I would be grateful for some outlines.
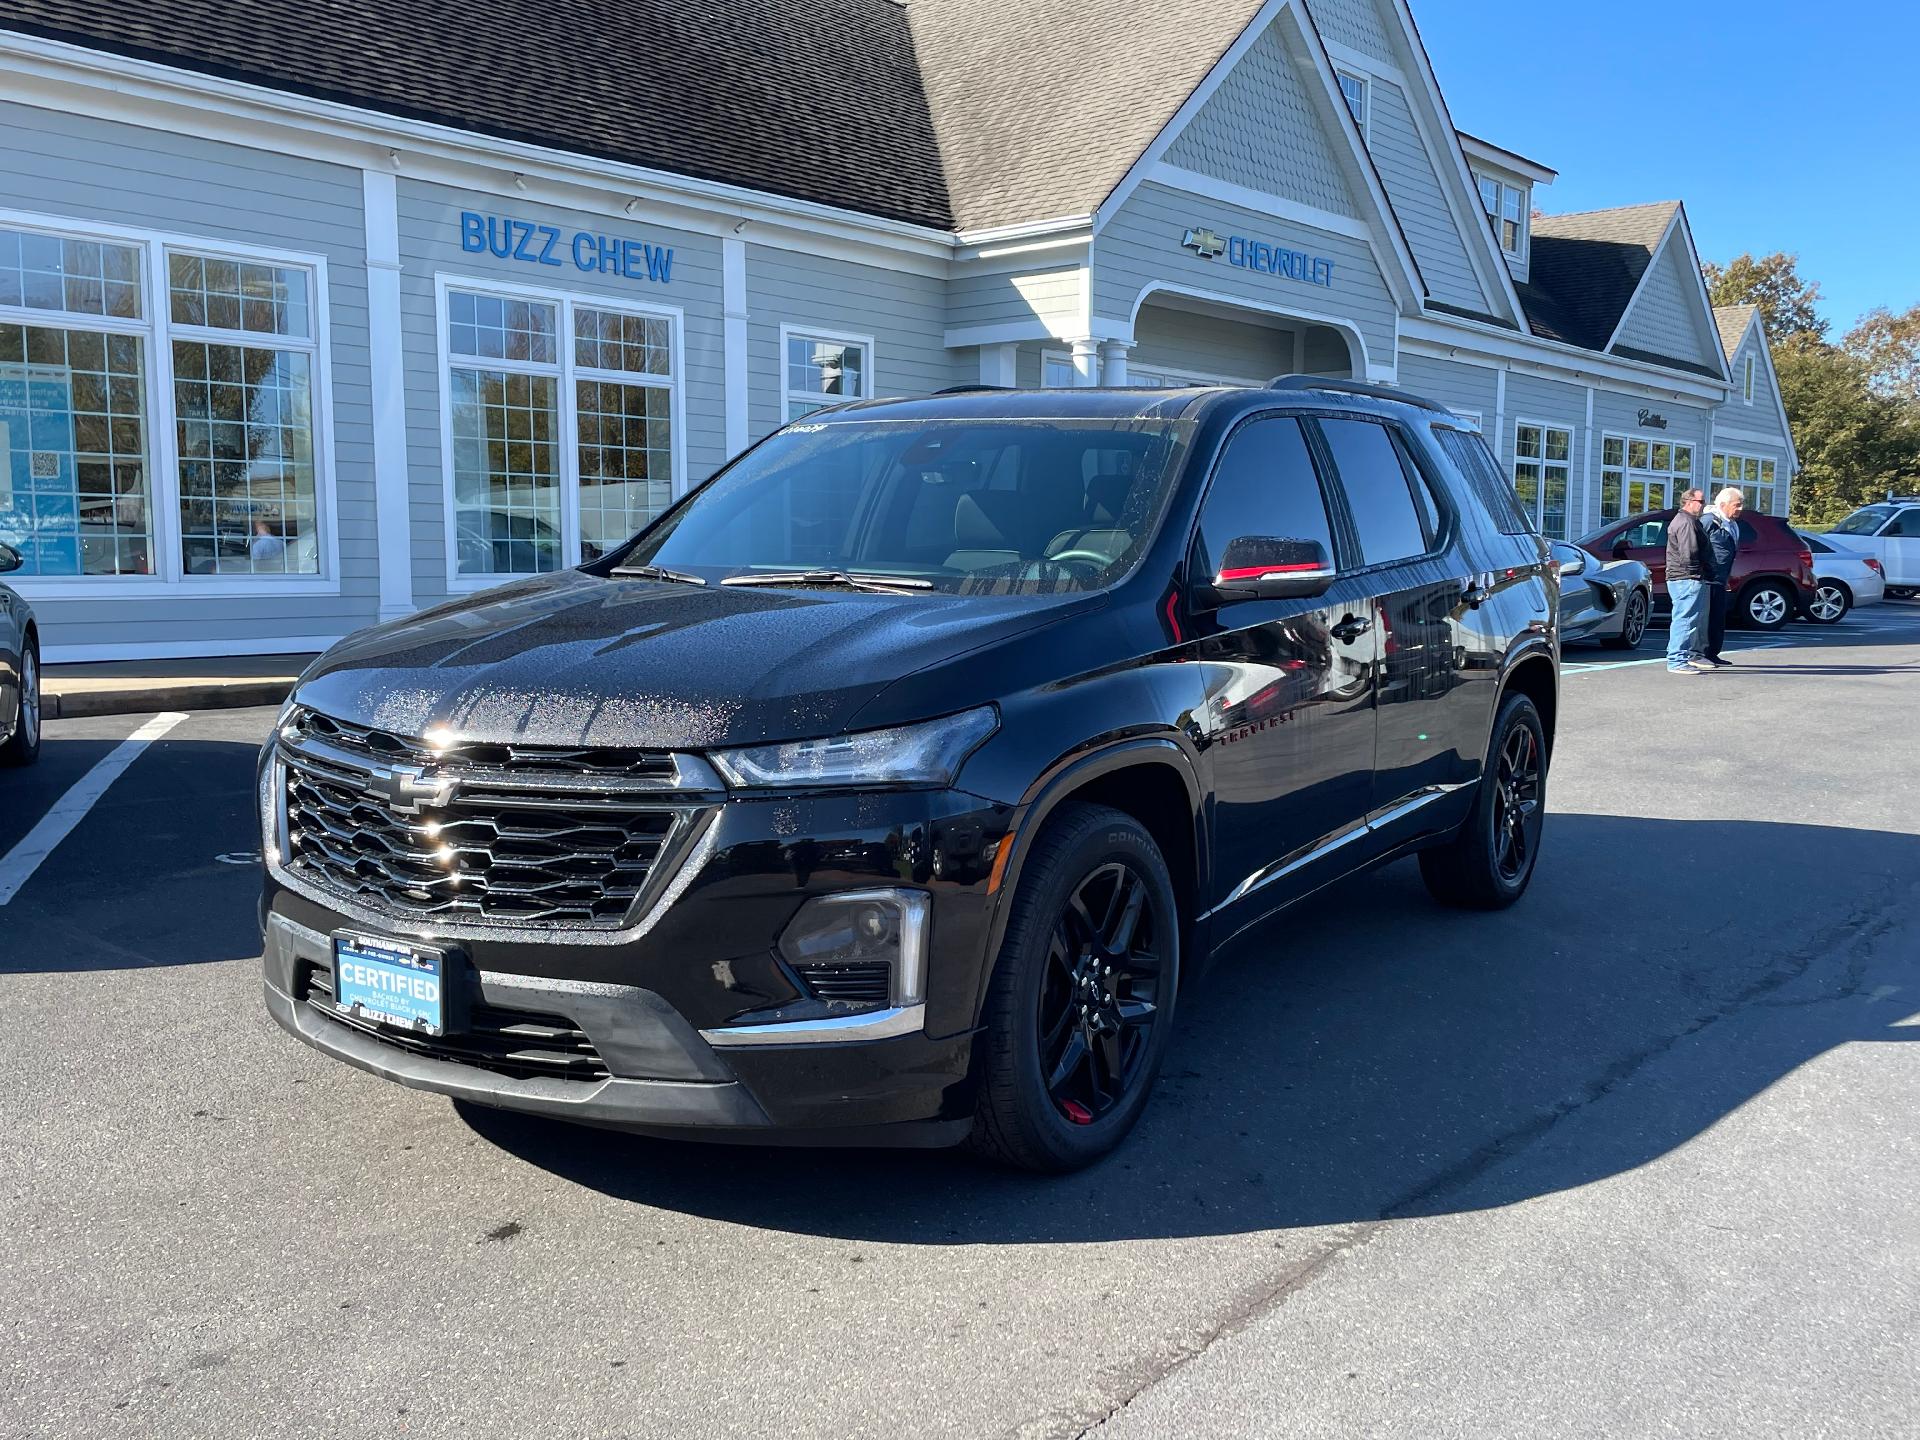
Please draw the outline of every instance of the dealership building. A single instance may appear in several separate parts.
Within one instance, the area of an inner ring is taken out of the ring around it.
[[[1680,203],[1549,217],[1547,167],[1456,129],[1407,5],[1398,0],[1230,0],[1157,7],[1084,0],[631,0],[619,7],[254,3],[241,12],[203,0],[15,0],[0,21],[0,532],[28,561],[10,580],[37,608],[50,661],[302,651],[509,577],[591,559],[777,425],[844,398],[925,394],[948,386],[1257,383],[1288,373],[1361,378],[1431,396],[1483,430],[1544,532],[1567,539],[1700,486],[1738,481],[1757,507],[1784,514],[1797,464],[1763,331],[1752,311],[1712,309]]]

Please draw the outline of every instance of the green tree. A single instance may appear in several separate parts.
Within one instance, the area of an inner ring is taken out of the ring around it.
[[[1920,490],[1920,406],[1876,390],[1871,365],[1859,356],[1807,333],[1788,336],[1772,348],[1776,369],[1803,468],[1792,491],[1792,520],[1807,526],[1829,526],[1864,503],[1883,498],[1887,490]]]
[[[1875,389],[1882,394],[1920,407],[1920,304],[1898,315],[1883,306],[1868,312],[1842,341],[1845,349],[1866,364]]]
[[[1749,253],[1738,256],[1724,267],[1710,262],[1702,267],[1714,306],[1753,305],[1760,309],[1770,343],[1777,345],[1792,335],[1811,335],[1824,341],[1830,328],[1817,311],[1822,297],[1819,283],[1802,280],[1797,271],[1798,255],[1777,253],[1757,258]]]

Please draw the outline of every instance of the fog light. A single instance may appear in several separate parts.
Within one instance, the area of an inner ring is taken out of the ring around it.
[[[899,1009],[924,1002],[925,957],[930,901],[926,893],[906,890],[873,890],[817,897],[807,902],[786,928],[779,941],[779,951],[789,963],[808,972],[883,963],[891,969],[890,1004]]]

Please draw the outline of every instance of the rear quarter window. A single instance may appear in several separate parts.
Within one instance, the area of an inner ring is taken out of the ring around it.
[[[1511,489],[1504,480],[1499,464],[1482,435],[1437,424],[1432,430],[1442,451],[1467,483],[1468,491],[1492,519],[1501,533],[1509,535],[1534,535],[1536,531],[1529,517],[1521,510]]]

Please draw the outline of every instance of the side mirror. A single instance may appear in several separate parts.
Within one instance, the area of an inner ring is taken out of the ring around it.
[[[1336,576],[1327,548],[1318,541],[1256,536],[1239,538],[1228,544],[1217,574],[1203,588],[1203,598],[1217,605],[1238,601],[1310,598],[1326,593]]]
[[[1568,578],[1577,577],[1584,574],[1587,569],[1586,558],[1584,554],[1574,554],[1559,564],[1558,571],[1561,578]]]
[[[1615,540],[1611,553],[1615,559],[1624,559],[1628,557],[1629,549],[1627,538],[1623,535]]]
[[[12,573],[23,568],[25,563],[24,558],[19,551],[4,542],[0,542],[0,574]]]

